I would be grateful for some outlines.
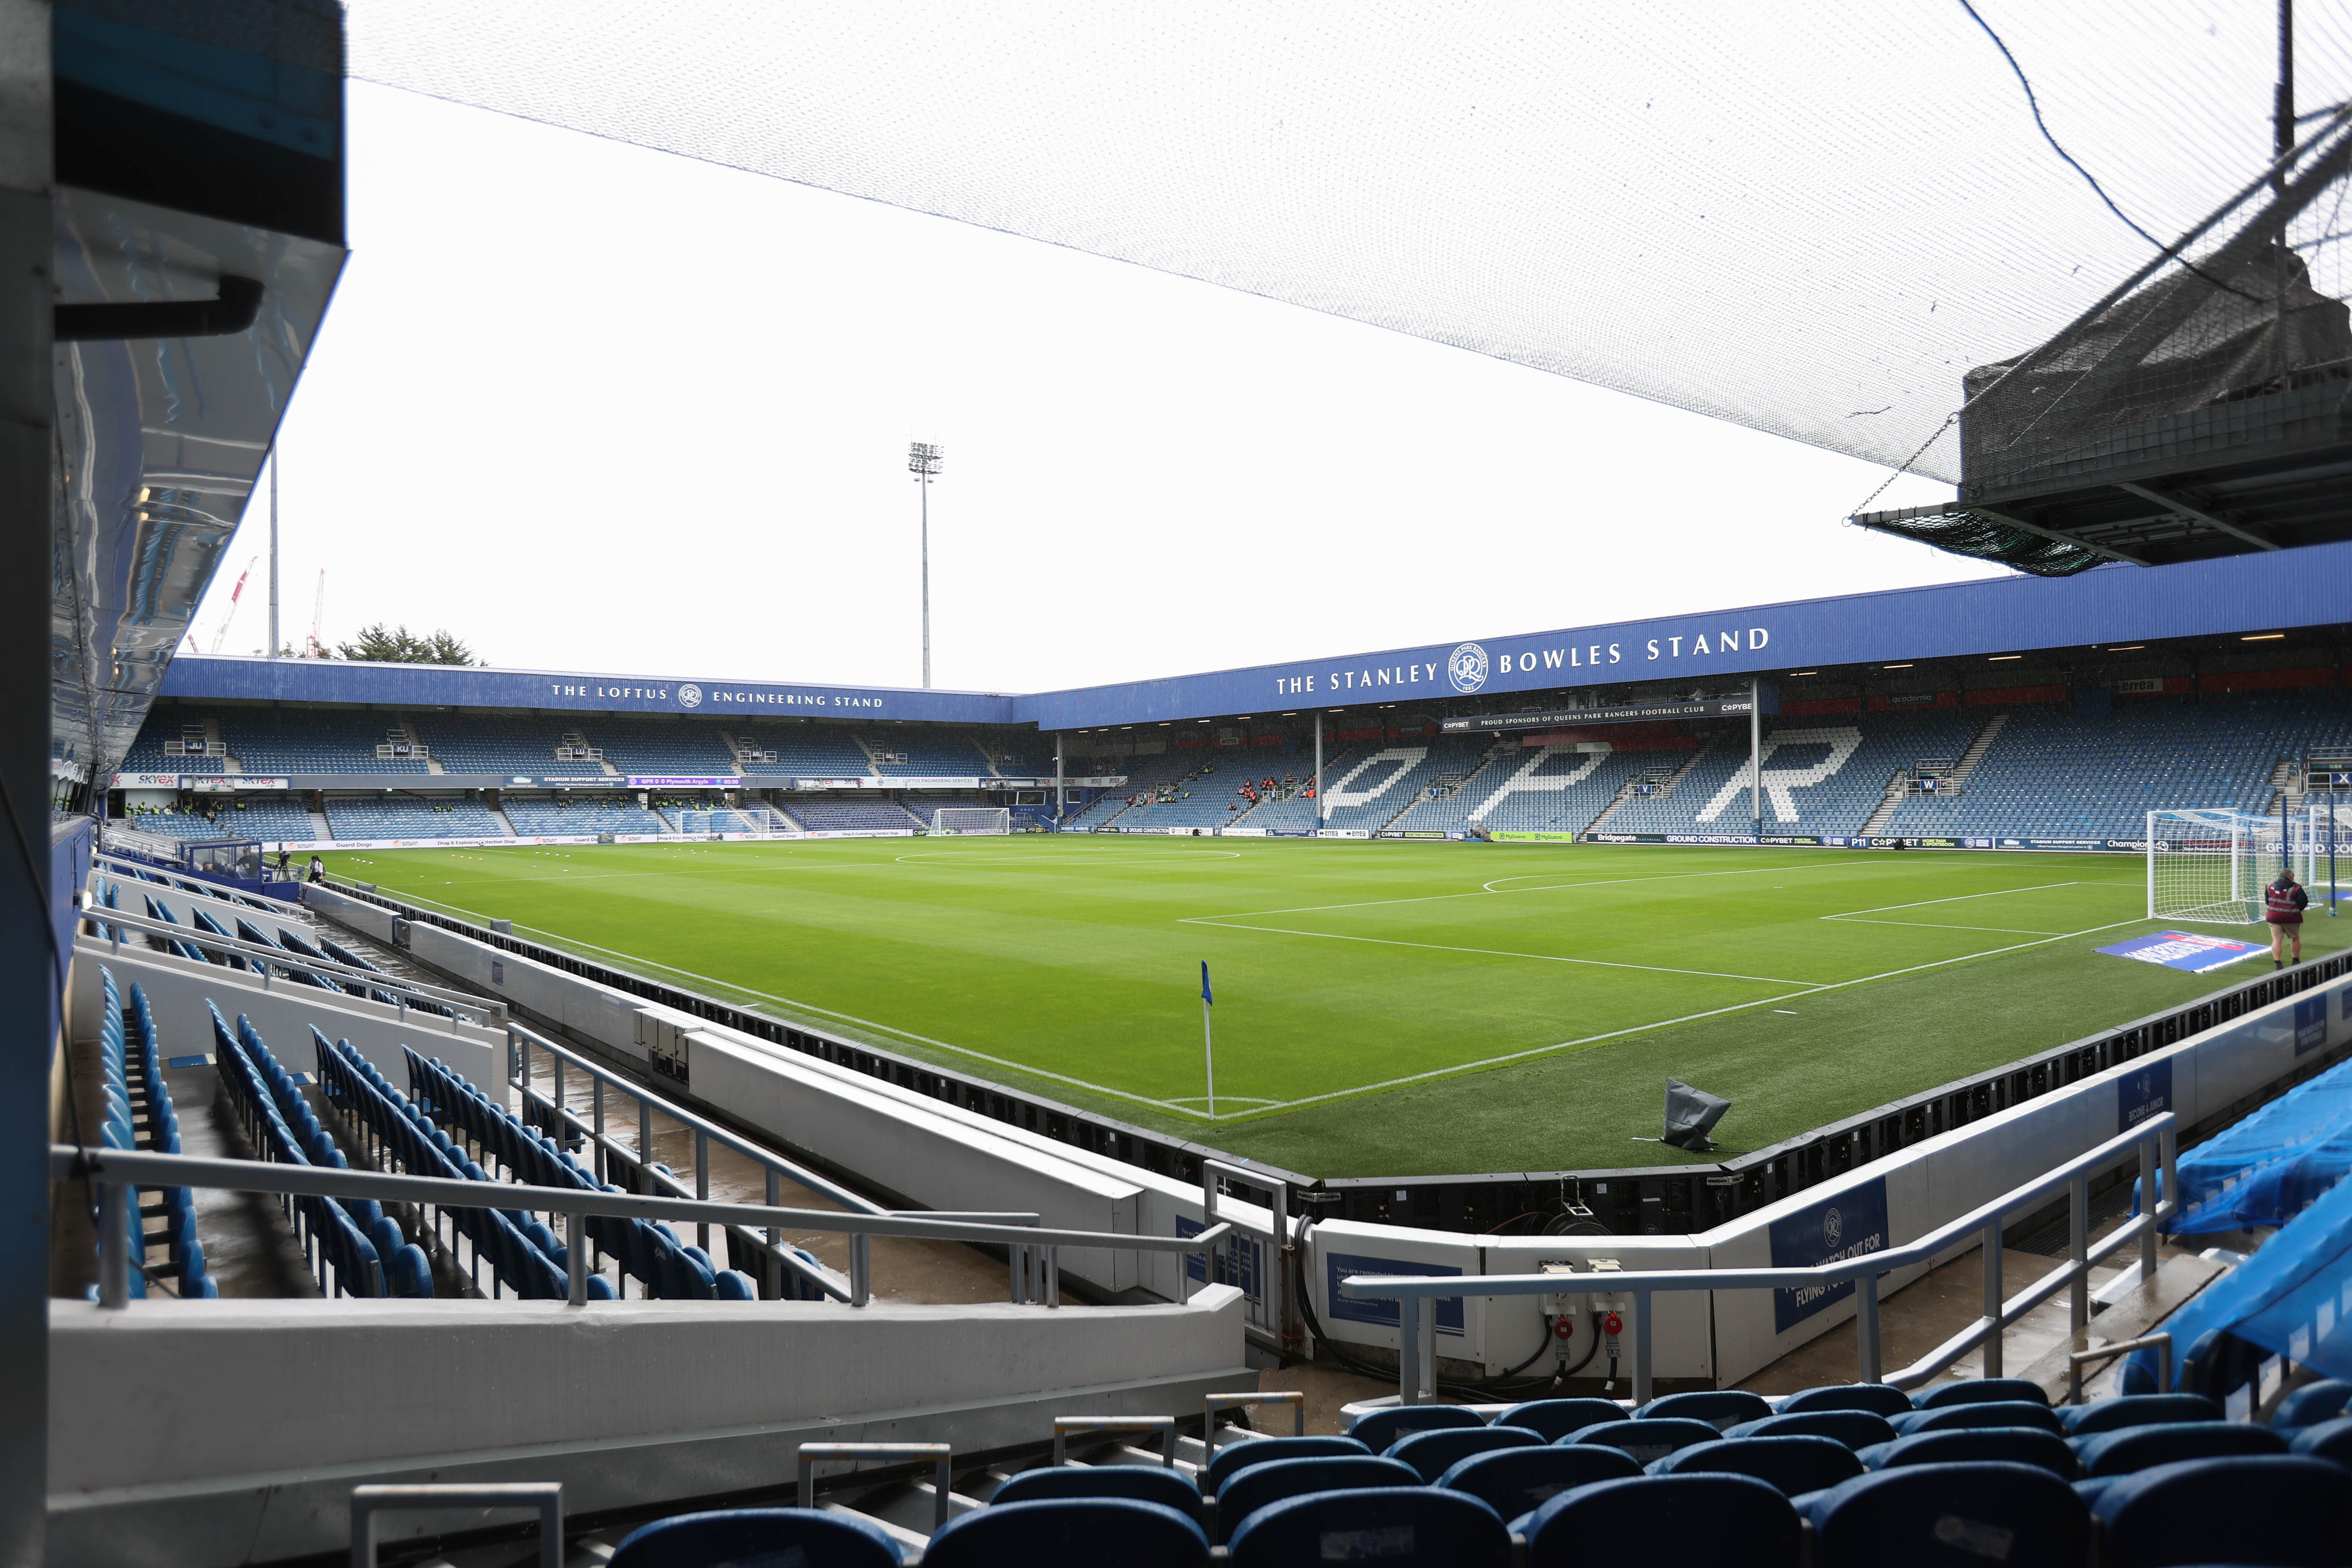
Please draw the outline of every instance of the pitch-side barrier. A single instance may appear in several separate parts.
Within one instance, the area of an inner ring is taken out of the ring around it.
[[[1898,1247],[1859,1243],[1846,1250],[1859,1255],[1809,1268],[1638,1269],[1566,1279],[1556,1274],[1489,1275],[1474,1287],[1480,1298],[1559,1298],[1578,1284],[1631,1326],[1633,1399],[1637,1406],[1653,1397],[1656,1357],[1654,1307],[1660,1293],[1705,1292],[1719,1302],[1740,1292],[1769,1291],[1776,1300],[1851,1295],[1856,1303],[1857,1383],[1885,1383],[1905,1391],[1920,1387],[1969,1352],[1981,1351],[1982,1376],[2002,1375],[2002,1334],[2009,1326],[2063,1289],[2069,1292],[2072,1328],[2078,1333],[2090,1324],[2090,1268],[2135,1242],[2143,1279],[2157,1273],[2158,1229],[2176,1211],[2170,1199],[2132,1217],[2094,1246],[2087,1240],[2090,1177],[2134,1155],[2142,1172],[2163,1168],[2160,1191],[2175,1191],[2177,1117],[2163,1111],[2096,1147]],[[1890,1374],[1883,1368],[1880,1319],[1881,1280],[1901,1271],[1923,1268],[1973,1239],[1984,1258],[1982,1316],[1912,1363]],[[1393,1300],[1399,1305],[1400,1402],[1415,1405],[1435,1399],[1435,1300],[1460,1287],[1422,1277],[1353,1273],[1339,1282],[1342,1298],[1350,1300]],[[2004,1298],[2001,1265],[2005,1221],[2063,1191],[2068,1195],[2071,1241],[2069,1259],[2014,1297]]]

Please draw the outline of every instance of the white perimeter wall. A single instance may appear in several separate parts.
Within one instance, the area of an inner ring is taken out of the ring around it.
[[[1197,1415],[1206,1393],[1255,1387],[1244,1360],[1239,1296],[1221,1286],[1181,1306],[1110,1308],[810,1303],[446,1301],[142,1300],[111,1312],[78,1300],[50,1303],[49,1561],[73,1564],[227,1564],[340,1551],[349,1542],[349,1488],[362,1482],[562,1480],[567,1513],[790,1484],[800,1441],[950,1441],[961,1453],[1048,1440],[1055,1414]],[[479,1525],[481,1516],[388,1515],[385,1539]]]

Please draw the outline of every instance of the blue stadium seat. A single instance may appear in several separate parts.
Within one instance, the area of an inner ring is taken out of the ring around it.
[[[1629,1419],[1600,1424],[1581,1429],[1560,1441],[1564,1443],[1596,1444],[1620,1448],[1645,1466],[1678,1449],[1700,1443],[1719,1440],[1722,1435],[1709,1423],[1686,1418],[1664,1417],[1640,1421]]]
[[[746,1509],[686,1514],[643,1526],[624,1539],[609,1561],[606,1568],[723,1568],[730,1564],[791,1562],[810,1568],[899,1568],[902,1555],[893,1539],[877,1524],[852,1515],[798,1509]]]
[[[1985,1402],[2025,1402],[2049,1405],[2049,1397],[2040,1385],[2025,1378],[1978,1378],[1937,1385],[1921,1391],[1912,1400],[1915,1408],[1930,1411],[1954,1405]]]
[[[1318,1568],[1327,1563],[1377,1560],[1385,1568],[1508,1568],[1513,1552],[1509,1532],[1496,1510],[1473,1496],[1435,1488],[1413,1487],[1390,1489],[1331,1491],[1301,1496],[1259,1510],[1242,1523],[1231,1538],[1229,1559],[1235,1568]],[[926,1568],[938,1568],[927,1553]]]
[[[1891,1423],[1899,1437],[1923,1432],[1988,1426],[2030,1426],[2062,1435],[2063,1428],[2055,1412],[2047,1404],[2023,1401],[1997,1401],[1948,1405],[1895,1416]]]
[[[1918,1464],[1997,1461],[2037,1465],[2072,1483],[2081,1475],[2079,1458],[2065,1439],[2036,1427],[1972,1427],[1922,1433],[1862,1450],[1859,1456],[1865,1467],[1875,1469]]]
[[[1813,1436],[1829,1437],[1856,1450],[1894,1441],[1896,1435],[1885,1416],[1859,1409],[1816,1409],[1738,1424],[1726,1430],[1726,1436]]]
[[[1759,1394],[1740,1390],[1700,1390],[1656,1397],[1633,1413],[1639,1419],[1687,1418],[1706,1421],[1721,1430],[1735,1425],[1769,1417],[1775,1413],[1770,1404]]]
[[[1779,1402],[1779,1414],[1790,1415],[1827,1411],[1863,1410],[1888,1418],[1916,1408],[1908,1396],[1885,1384],[1828,1384],[1802,1390]]]
[[[1213,1495],[1230,1477],[1249,1467],[1282,1459],[1347,1456],[1370,1456],[1371,1450],[1358,1438],[1339,1436],[1269,1436],[1229,1442],[1220,1447],[1200,1474],[1201,1490]]]
[[[1487,1423],[1475,1412],[1461,1406],[1440,1405],[1389,1406],[1368,1412],[1352,1421],[1347,1435],[1365,1443],[1372,1451],[1381,1451],[1406,1433],[1437,1428],[1483,1426]]]
[[[1208,1538],[1188,1513],[1156,1503],[1108,1498],[1077,1498],[992,1504],[955,1517],[931,1537],[924,1551],[925,1568],[1031,1568],[1032,1564],[1053,1563],[1057,1568],[1200,1568],[1209,1558]]]
[[[1421,1475],[1401,1460],[1366,1456],[1330,1456],[1284,1460],[1251,1467],[1228,1479],[1216,1495],[1217,1531],[1220,1540],[1228,1540],[1251,1514],[1274,1504],[1308,1494],[1423,1485]]]
[[[1908,1568],[1983,1568],[1993,1563],[2007,1568],[2081,1568],[2089,1539],[2087,1510],[2070,1486],[2046,1469],[2028,1465],[1990,1462],[1920,1465],[1877,1470],[1810,1499],[1807,1510],[1814,1530],[1812,1568],[1877,1568],[1895,1563]]]
[[[2281,1401],[2270,1425],[2274,1428],[2309,1426],[2344,1415],[2348,1402],[2352,1402],[2352,1383],[2333,1379],[2321,1379],[2290,1392]]]
[[[1627,1411],[1611,1401],[1596,1397],[1544,1399],[1510,1406],[1495,1417],[1494,1425],[1517,1426],[1535,1431],[1550,1443],[1587,1426],[1624,1418]]]
[[[1517,1524],[1528,1543],[1527,1568],[1586,1568],[1603,1563],[1644,1564],[1668,1561],[1706,1564],[1706,1568],[1793,1568],[1800,1561],[1801,1526],[1789,1500],[1772,1486],[1750,1477],[1719,1473],[1636,1477],[1599,1482],[1556,1496]]]
[[[2352,1468],[2352,1417],[2338,1417],[2301,1428],[2290,1440],[2291,1452],[2322,1458]]]
[[[2352,1491],[2340,1467],[2305,1455],[2266,1455],[2168,1463],[2116,1479],[2091,1506],[2101,1527],[2101,1568],[2162,1568],[2173,1564],[2257,1562],[2295,1568],[2331,1568],[2347,1562],[2347,1542],[2352,1542]]]
[[[2220,1420],[2226,1415],[2221,1402],[2202,1394],[2175,1393],[2118,1396],[2057,1411],[2066,1436],[2084,1436],[2135,1426],[2174,1422]]]
[[[1200,1513],[1201,1493],[1193,1481],[1174,1469],[1157,1465],[1045,1466],[1020,1472],[1004,1482],[990,1498],[991,1506],[1013,1502],[1071,1498],[1118,1498],[1161,1504],[1192,1517]]]
[[[1434,1484],[1440,1476],[1460,1460],[1479,1454],[1506,1448],[1545,1446],[1545,1439],[1536,1433],[1517,1427],[1488,1426],[1477,1428],[1450,1428],[1410,1434],[1399,1438],[1385,1450],[1386,1456],[1412,1466],[1424,1481]]]
[[[2284,1455],[2289,1445],[2277,1433],[2242,1422],[2204,1421],[2130,1427],[2072,1440],[2086,1479],[2119,1476],[2179,1461],[2237,1457]]]
[[[1864,1472],[1854,1452],[1827,1436],[1790,1436],[1728,1438],[1680,1449],[1647,1466],[1648,1474],[1723,1473],[1753,1476],[1791,1498],[1827,1489]]]
[[[1462,1459],[1438,1479],[1437,1485],[1481,1498],[1507,1521],[1516,1520],[1563,1491],[1601,1480],[1633,1478],[1643,1473],[1639,1462],[1620,1449],[1596,1445],[1548,1444],[1538,1447],[1498,1450]]]

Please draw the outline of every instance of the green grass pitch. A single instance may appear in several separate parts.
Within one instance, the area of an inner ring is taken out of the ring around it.
[[[1318,1176],[1593,1168],[1695,1161],[1654,1142],[1669,1073],[1736,1102],[1716,1134],[1728,1152],[1744,1152],[2255,976],[2267,955],[2196,976],[2093,951],[2147,931],[2142,863],[2127,857],[1065,837],[340,852],[327,857],[334,871],[448,912],[512,919],[518,933],[769,1013]],[[1213,974],[1217,1121],[1207,1120],[1198,971],[1205,958]],[[2306,955],[2352,941],[2314,906]],[[2263,928],[2194,928],[2265,942]]]

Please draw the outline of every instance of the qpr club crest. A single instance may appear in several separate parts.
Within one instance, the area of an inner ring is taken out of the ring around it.
[[[1829,1246],[1835,1247],[1841,1242],[1843,1236],[1843,1217],[1838,1208],[1831,1207],[1824,1213],[1822,1224],[1824,1239]]]
[[[1449,657],[1447,668],[1449,679],[1454,689],[1465,694],[1475,693],[1483,688],[1489,671],[1488,657],[1484,647],[1473,641],[1457,646]]]
[[[692,682],[679,686],[677,696],[682,706],[690,709],[698,708],[701,704],[703,694],[699,687]]]

